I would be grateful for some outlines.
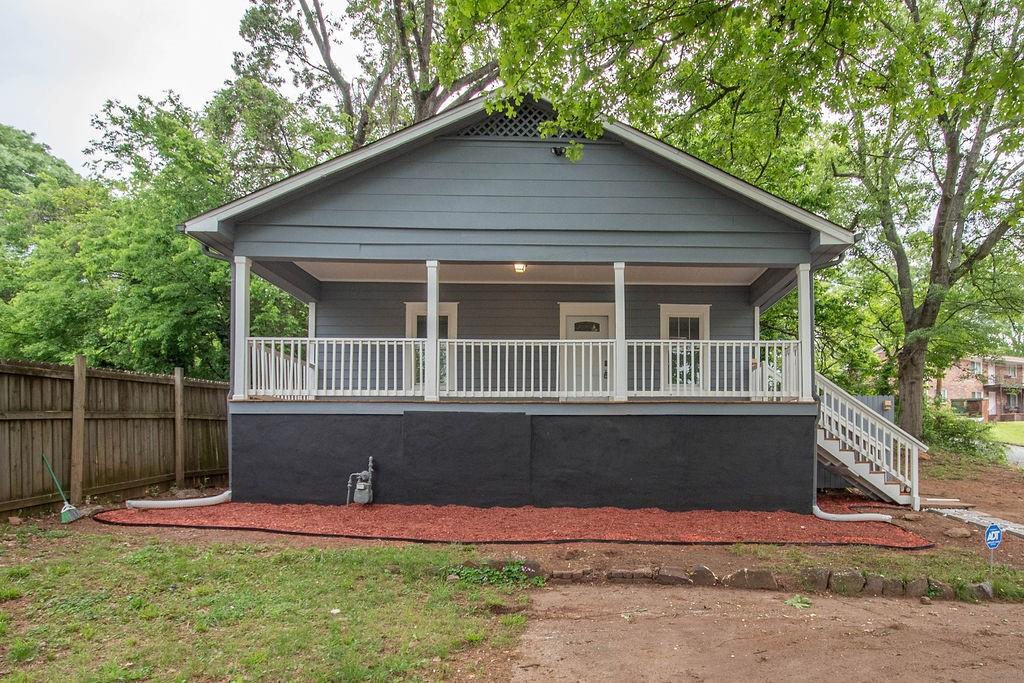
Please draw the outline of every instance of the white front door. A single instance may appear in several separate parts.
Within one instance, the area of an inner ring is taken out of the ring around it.
[[[607,353],[594,347],[574,346],[566,358],[566,389],[569,393],[592,392],[608,386],[610,360]],[[565,340],[602,340],[610,338],[610,315],[565,315]]]

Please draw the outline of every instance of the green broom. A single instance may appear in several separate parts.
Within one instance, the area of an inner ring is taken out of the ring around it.
[[[68,524],[82,517],[82,513],[69,502],[45,454],[41,454],[44,463],[60,495],[64,502],[64,505],[61,510],[61,523]]]

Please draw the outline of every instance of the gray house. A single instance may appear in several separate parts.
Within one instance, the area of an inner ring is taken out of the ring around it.
[[[813,372],[813,270],[833,263],[854,241],[848,231],[619,122],[607,121],[601,139],[585,142],[582,160],[566,158],[567,138],[539,137],[538,124],[553,117],[547,103],[528,101],[513,118],[489,113],[477,99],[190,220],[183,227],[211,253],[232,261],[231,483],[235,501],[344,503],[348,475],[376,461],[375,499],[380,502],[478,505],[599,506],[811,511],[817,459],[879,498],[917,505],[917,441]],[[309,328],[304,338],[256,338],[249,335],[249,280],[254,272],[309,304]],[[760,340],[759,313],[796,287],[799,294],[799,339],[784,341]]]

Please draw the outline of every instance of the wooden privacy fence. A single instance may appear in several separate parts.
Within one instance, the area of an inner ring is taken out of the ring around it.
[[[78,505],[86,495],[101,495],[172,482],[181,487],[189,479],[227,474],[227,383],[185,379],[179,367],[173,375],[143,374],[86,367],[85,358],[77,356],[74,366],[0,360],[0,511],[54,503],[60,499],[39,455],[46,454],[70,499]]]

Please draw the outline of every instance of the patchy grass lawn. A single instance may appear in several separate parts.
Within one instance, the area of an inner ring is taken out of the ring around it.
[[[394,548],[299,549],[257,545],[186,545],[169,542],[23,527],[2,529],[5,543],[0,552],[0,679],[36,681],[63,680],[386,680],[445,676],[447,657],[475,646],[508,647],[526,621],[516,610],[528,601],[525,589],[530,582],[512,572],[503,572],[497,581],[447,580],[448,568],[473,557],[472,548],[413,546]]]
[[[933,450],[920,460],[921,477],[928,479],[953,480],[975,480],[984,476],[995,468],[1010,468],[1006,463],[989,461],[937,450]]]
[[[796,575],[804,568],[826,566],[833,569],[852,568],[889,577],[909,580],[924,576],[952,585],[961,599],[970,599],[965,588],[968,584],[988,580],[989,562],[976,553],[964,549],[948,548],[916,552],[892,551],[858,546],[823,550],[818,548],[813,554],[802,548],[791,546],[736,544],[729,549],[737,555],[756,558],[762,565],[777,572]],[[993,573],[993,588],[996,598],[1011,601],[1024,601],[1024,570],[997,564]]]
[[[990,425],[990,432],[992,439],[1004,443],[1024,446],[1024,422],[991,422]]]

